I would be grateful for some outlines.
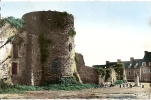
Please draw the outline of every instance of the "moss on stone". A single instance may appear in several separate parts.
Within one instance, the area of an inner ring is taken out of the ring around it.
[[[72,29],[72,30],[69,31],[69,35],[73,37],[74,36],[76,35],[76,31]]]
[[[41,34],[38,39],[39,40],[40,48],[41,58],[41,62],[44,63],[49,55],[50,52],[49,51],[48,45],[53,42],[51,40],[44,37],[44,34]]]
[[[19,39],[18,44],[20,48],[21,46],[21,45],[24,41],[22,37],[18,36]]]
[[[1,19],[0,22],[0,28],[4,26],[6,24],[6,20],[5,19]]]

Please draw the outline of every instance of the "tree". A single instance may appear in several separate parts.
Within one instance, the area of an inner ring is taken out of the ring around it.
[[[124,73],[124,69],[125,67],[123,63],[119,63],[114,65],[113,66],[113,67],[115,71],[117,74],[117,80],[123,80],[124,79],[123,75]]]
[[[111,69],[109,68],[103,68],[102,67],[98,68],[98,70],[99,75],[101,75],[102,79],[105,75],[105,81],[104,79],[105,83],[111,76]]]

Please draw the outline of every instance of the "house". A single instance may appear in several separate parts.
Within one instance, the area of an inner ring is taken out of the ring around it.
[[[149,82],[151,81],[151,52],[145,51],[144,50],[144,55],[143,59],[134,59],[134,57],[130,57],[130,61],[121,61],[119,62],[124,63],[125,67],[126,75],[128,81],[134,81],[134,77],[136,73],[139,77],[141,82],[142,81]]]
[[[117,62],[112,62],[106,61],[106,65],[94,65],[93,67],[99,68],[100,67],[112,68],[112,66],[118,63],[123,63],[125,67],[124,74],[125,81],[127,78],[127,81],[134,81],[134,77],[136,73],[139,77],[140,79],[140,81],[145,82],[151,82],[151,52],[145,51],[144,52],[144,57],[141,59],[134,59],[134,57],[130,57],[130,61],[121,61],[121,59],[117,59]]]
[[[124,63],[126,67],[125,66],[126,72],[126,73],[128,81],[134,81],[134,76],[136,72],[140,79],[140,81],[144,82],[142,81],[147,82],[151,82],[151,52],[145,51],[144,50],[144,55],[143,59],[135,59],[132,57],[131,57],[129,62],[122,62]]]

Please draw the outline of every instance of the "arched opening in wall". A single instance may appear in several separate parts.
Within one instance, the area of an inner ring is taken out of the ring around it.
[[[72,48],[72,43],[69,43],[69,52],[71,52]]]

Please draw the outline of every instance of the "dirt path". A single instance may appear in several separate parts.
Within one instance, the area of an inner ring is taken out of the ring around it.
[[[81,98],[89,99],[94,98],[99,98],[106,99],[104,98],[121,99],[151,99],[151,87],[146,86],[145,88],[138,87],[128,88],[119,88],[119,86],[115,86],[115,87],[102,88],[88,89],[79,90],[73,91],[66,91],[62,90],[54,91],[29,91],[23,94],[0,94],[0,98],[10,98],[17,99],[15,98],[29,99],[58,99],[56,98],[62,99],[66,98],[67,99],[76,98],[80,99]]]

